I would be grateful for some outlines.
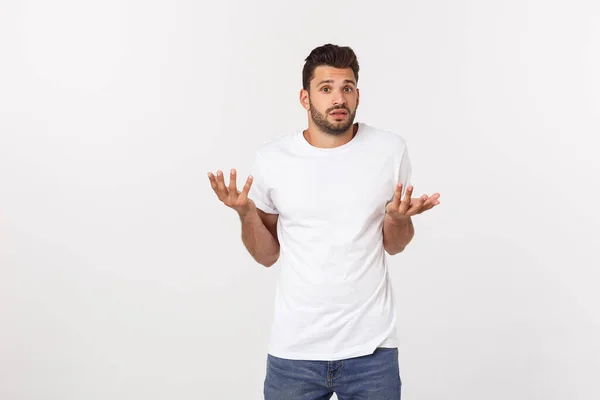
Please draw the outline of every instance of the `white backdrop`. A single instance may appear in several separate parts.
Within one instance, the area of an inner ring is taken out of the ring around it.
[[[598,291],[600,234],[598,136],[600,129],[600,3],[593,1],[508,0],[492,2],[452,1],[259,2],[137,1],[3,0],[0,7],[0,400],[262,399],[267,340],[277,269],[256,265],[242,246],[238,217],[215,198],[205,173],[235,167],[245,181],[254,152],[265,140],[306,126],[306,116],[298,101],[303,61],[313,47],[329,42],[354,47],[361,63],[359,120],[400,133],[407,141],[413,162],[415,194],[441,192],[441,206],[415,219],[416,237],[405,253],[389,258],[399,310],[400,360],[404,399],[478,399],[600,399],[600,295]]]

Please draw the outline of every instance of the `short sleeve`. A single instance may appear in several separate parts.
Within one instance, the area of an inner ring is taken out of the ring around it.
[[[253,180],[248,196],[252,201],[256,204],[257,208],[268,214],[279,214],[270,196],[271,190],[266,184],[265,173],[266,169],[263,163],[263,161],[259,153],[257,152],[251,168],[251,173]]]

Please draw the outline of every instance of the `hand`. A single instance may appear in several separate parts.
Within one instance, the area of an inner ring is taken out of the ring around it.
[[[211,173],[209,171],[208,175],[211,185],[217,196],[225,205],[237,211],[240,216],[243,216],[255,206],[254,202],[248,198],[248,195],[253,179],[252,175],[248,177],[244,186],[241,192],[237,190],[236,179],[236,172],[234,168],[230,172],[230,177],[229,186],[225,185],[223,172],[219,170],[216,177]]]
[[[404,197],[401,201],[402,185],[400,182],[396,188],[393,200],[386,206],[386,214],[396,220],[402,220],[421,213],[432,208],[441,203],[438,201],[440,194],[436,193],[430,197],[424,195],[419,198],[411,198],[414,187],[410,185],[407,189]]]

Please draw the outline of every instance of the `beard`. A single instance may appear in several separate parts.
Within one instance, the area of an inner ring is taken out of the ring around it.
[[[353,125],[356,113],[356,109],[351,112],[346,106],[336,106],[329,109],[323,114],[316,110],[311,101],[309,104],[310,107],[311,117],[316,126],[324,133],[336,136],[341,136],[350,129]],[[341,109],[348,112],[348,116],[345,121],[333,122],[328,121],[327,118],[332,111]]]

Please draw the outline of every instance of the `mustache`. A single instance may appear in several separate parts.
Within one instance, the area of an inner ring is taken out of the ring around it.
[[[350,109],[349,109],[345,106],[336,106],[332,108],[327,110],[327,114],[328,114],[336,110],[344,110],[348,112],[349,113],[351,113]]]

